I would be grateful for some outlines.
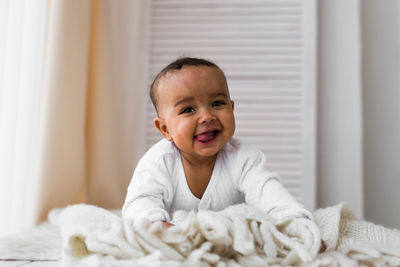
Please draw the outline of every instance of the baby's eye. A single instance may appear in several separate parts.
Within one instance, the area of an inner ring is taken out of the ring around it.
[[[190,113],[194,111],[194,108],[190,107],[186,107],[188,108],[185,108],[182,110],[180,114]]]
[[[215,101],[212,103],[212,107],[215,107],[220,106],[226,104],[222,101]]]

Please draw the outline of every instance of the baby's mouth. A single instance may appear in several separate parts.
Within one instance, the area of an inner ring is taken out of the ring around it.
[[[210,130],[212,131],[207,131],[200,134],[196,136],[195,135],[196,140],[202,143],[208,143],[215,139],[220,131],[218,130]]]

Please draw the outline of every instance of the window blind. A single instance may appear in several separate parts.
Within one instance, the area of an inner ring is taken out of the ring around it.
[[[235,137],[261,149],[266,154],[269,164],[270,170],[279,173],[286,188],[309,209],[315,208],[315,81],[315,2],[304,0],[267,0],[263,1],[219,0],[152,0],[150,5],[149,62],[149,85],[160,70],[168,63],[180,56],[188,56],[199,57],[211,60],[220,66],[226,75],[231,96],[235,103],[236,130]],[[146,142],[148,147],[162,138],[153,125],[153,119],[156,115],[149,99],[147,105],[147,138]]]

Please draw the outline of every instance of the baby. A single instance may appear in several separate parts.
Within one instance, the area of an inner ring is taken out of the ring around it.
[[[150,148],[138,163],[129,187],[123,209],[123,216],[135,220],[145,217],[152,221],[163,221],[164,227],[169,227],[175,211],[182,210],[186,211],[204,209],[219,211],[231,205],[244,202],[257,207],[279,221],[295,218],[311,218],[310,212],[303,208],[283,186],[278,180],[278,175],[267,170],[266,157],[261,151],[246,146],[232,138],[235,131],[234,104],[230,97],[226,79],[222,70],[210,61],[194,58],[180,58],[165,67],[156,77],[150,89],[150,95],[158,115],[154,120],[155,126],[165,138]]]

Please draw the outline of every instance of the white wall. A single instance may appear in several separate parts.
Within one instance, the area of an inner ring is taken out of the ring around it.
[[[364,119],[364,156],[365,190],[365,215],[367,219],[380,224],[400,229],[400,116],[400,23],[399,19],[400,13],[400,5],[398,0],[387,0],[383,1],[369,0],[362,0],[362,7],[363,83],[364,109],[363,113]]]
[[[318,207],[325,207],[334,205],[345,201],[358,216],[363,216],[362,167],[362,133],[361,72],[360,19],[359,13],[360,9],[359,0],[320,0],[319,4],[318,31],[318,65],[317,69],[318,81],[317,91],[318,99],[317,123],[318,127],[318,137],[317,146],[318,150],[317,163],[318,167],[317,174],[318,190],[317,201]]]
[[[377,1],[373,0],[319,0],[318,33],[319,34],[318,77],[318,207],[334,205],[342,201],[347,202],[359,216],[375,223],[400,229],[400,216],[399,212],[400,202],[400,30],[400,1],[396,0]]]

